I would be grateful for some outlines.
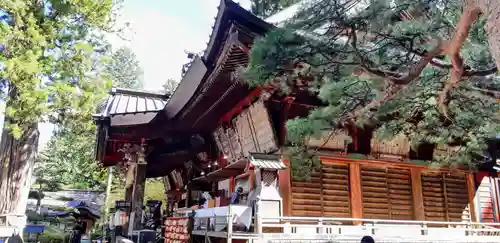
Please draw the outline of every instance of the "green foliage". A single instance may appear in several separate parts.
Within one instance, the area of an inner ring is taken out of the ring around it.
[[[149,179],[146,182],[144,201],[151,200],[157,200],[162,201],[162,206],[166,205],[166,198],[165,194],[164,185],[161,179]]]
[[[166,197],[165,195],[163,183],[160,179],[155,179],[151,178],[146,180],[145,193],[144,197],[144,201],[151,200],[159,200],[163,202],[163,206],[166,202]],[[112,206],[116,200],[123,200],[125,196],[124,184],[114,184],[112,188],[111,194],[109,196],[109,202]]]
[[[34,123],[48,121],[54,123],[65,123],[70,120],[75,121],[82,119],[88,119],[94,109],[95,101],[100,100],[107,89],[110,85],[100,73],[94,70],[95,64],[102,61],[102,53],[106,51],[107,45],[103,41],[102,30],[108,30],[112,14],[113,0],[65,1],[38,1],[6,0],[0,2],[0,10],[4,10],[13,21],[0,21],[0,42],[5,48],[0,54],[0,62],[4,68],[0,69],[3,91],[9,90],[8,94],[4,93],[2,97],[7,103],[6,114],[9,118],[5,124],[15,137],[19,137]]]
[[[54,226],[46,226],[44,232],[40,234],[38,239],[40,243],[64,243],[69,242],[69,234],[61,230]]]
[[[112,53],[109,61],[105,65],[105,71],[112,81],[114,86],[118,87],[135,89],[139,89],[143,88],[143,71],[141,68],[136,56],[130,48],[122,47]]]
[[[416,64],[442,40],[450,39],[461,10],[461,2],[457,0],[401,0],[395,1],[375,0],[364,6],[354,5],[349,1],[316,0],[305,6],[283,28],[274,30],[253,44],[249,65],[242,75],[252,85],[277,84],[284,93],[297,89],[307,89],[323,101],[325,106],[311,111],[309,116],[297,118],[287,122],[288,137],[294,148],[290,153],[292,157],[300,158],[291,163],[297,174],[306,174],[316,166],[312,158],[302,154],[309,150],[304,146],[304,138],[318,134],[322,131],[347,125],[350,121],[355,120],[358,126],[376,128],[376,138],[388,139],[400,134],[407,135],[414,146],[422,143],[445,144],[459,147],[458,152],[434,161],[441,166],[455,166],[461,164],[476,166],[480,161],[488,140],[500,133],[500,106],[494,94],[500,90],[500,76],[491,71],[495,66],[489,53],[485,33],[483,29],[484,19],[475,24],[461,52],[466,66],[466,75],[451,91],[445,104],[438,104],[438,97],[445,83],[450,77],[451,64],[447,57],[438,56],[420,72],[413,76]],[[414,18],[398,19],[403,11],[411,14]],[[447,114],[443,113],[442,105],[447,107]],[[298,85],[298,79],[307,85]]]
[[[64,188],[79,189],[95,189],[104,190],[107,182],[107,170],[94,161],[95,137],[95,127],[91,116],[94,110],[90,110],[84,116],[74,120],[70,123],[60,123],[50,140],[45,149],[40,153],[38,166],[33,173],[37,179],[35,183],[40,186],[42,190],[51,191],[56,191]],[[105,77],[110,77],[113,81],[113,85],[128,88],[142,88],[142,71],[136,58],[134,53],[128,48],[122,47],[113,53],[108,58],[108,52],[102,54],[103,62],[95,63],[95,68]],[[115,172],[113,184],[115,188],[123,187],[122,182],[118,172]],[[94,108],[101,104],[103,99],[89,101]]]
[[[300,2],[300,0],[251,0],[252,6],[251,4],[251,9],[252,13],[260,17],[265,18],[266,18],[292,5],[296,3]]]
[[[74,126],[67,126],[58,128],[49,142],[46,149],[40,153],[38,166],[34,173],[37,178],[37,184],[41,185],[43,189],[53,191],[63,187],[77,189],[105,189],[107,175],[106,170],[94,161],[93,153],[95,144],[95,139],[94,130],[82,130],[78,127]]]

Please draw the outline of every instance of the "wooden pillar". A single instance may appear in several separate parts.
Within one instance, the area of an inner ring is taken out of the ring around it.
[[[478,216],[476,210],[475,196],[476,192],[476,184],[474,178],[474,174],[470,172],[466,174],[467,190],[469,202],[469,211],[472,223],[473,222],[478,222],[479,217]]]
[[[349,189],[350,193],[351,207],[352,217],[355,218],[363,218],[363,211],[362,194],[361,187],[360,168],[360,164],[358,163],[350,163],[349,166]],[[357,224],[362,222],[355,222]]]
[[[411,176],[412,190],[413,196],[414,220],[424,221],[425,219],[425,212],[423,198],[422,184],[421,177],[421,170],[417,168],[411,168]]]
[[[144,206],[143,199],[144,201],[144,196],[146,176],[146,164],[137,164],[134,183],[133,186],[133,194],[132,205],[131,207],[133,211],[134,216],[133,217],[133,222],[130,223],[133,225],[133,230],[138,230],[142,228],[141,221],[143,212],[142,207]],[[130,219],[132,220],[132,216]]]
[[[291,177],[290,164],[288,160],[284,159],[283,160],[284,165],[285,163],[286,169],[280,170],[278,175],[279,191],[282,198],[283,206],[283,216],[292,216],[292,198],[291,181]]]
[[[133,191],[133,187],[135,178],[136,164],[134,163],[129,165],[128,165],[126,174],[125,191],[125,197],[124,199],[127,206],[128,204],[127,212],[126,210],[128,219],[124,226],[123,227],[122,232],[123,230],[123,235],[128,235],[128,231],[129,227],[131,213],[132,211]]]

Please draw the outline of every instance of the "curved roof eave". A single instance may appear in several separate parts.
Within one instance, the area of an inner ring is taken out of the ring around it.
[[[227,17],[239,18],[240,20],[244,20],[248,25],[252,25],[253,29],[259,29],[262,34],[275,26],[261,19],[231,0],[221,0],[218,8],[219,10],[216,17],[214,25],[212,28],[212,32],[202,59],[206,62],[207,66],[212,64],[217,55],[218,54],[224,40],[225,30],[230,27],[230,23],[228,26],[225,21]],[[234,14],[233,17],[229,15]],[[224,26],[225,23],[227,26]]]
[[[202,57],[195,58],[173,94],[165,106],[163,117],[159,114],[152,120],[155,122],[164,119],[171,119],[178,115],[192,101],[194,96],[203,85],[206,78],[213,70],[213,65],[216,61],[217,56],[223,47],[226,33],[234,21],[262,34],[275,26],[268,23],[246,10],[238,4],[230,0],[220,0],[218,11],[207,46]]]

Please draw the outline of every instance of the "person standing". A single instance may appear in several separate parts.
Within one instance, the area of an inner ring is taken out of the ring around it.
[[[70,239],[70,243],[79,243],[81,242],[81,238],[83,234],[83,228],[80,221],[77,221],[77,222],[71,233]]]
[[[239,204],[240,202],[240,198],[243,191],[243,188],[242,187],[238,187],[236,191],[232,193],[231,198],[230,204]]]

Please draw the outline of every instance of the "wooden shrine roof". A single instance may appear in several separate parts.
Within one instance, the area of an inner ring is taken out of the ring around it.
[[[194,59],[182,79],[178,87],[165,107],[163,114],[158,114],[152,123],[164,124],[166,119],[178,124],[163,129],[169,129],[176,132],[183,131],[187,133],[206,132],[212,130],[222,115],[232,108],[236,100],[246,97],[251,90],[245,85],[235,81],[233,74],[236,69],[247,64],[249,47],[256,36],[264,35],[273,26],[249,12],[230,0],[221,0],[211,35],[204,54]],[[228,100],[232,100],[231,104],[226,104]]]
[[[238,67],[246,65],[248,61],[248,51],[255,37],[263,35],[273,26],[257,17],[230,0],[221,0],[211,35],[204,54],[193,59],[174,93],[170,96],[148,92],[121,89],[111,92],[106,104],[95,117],[99,132],[98,139],[97,159],[107,165],[113,165],[119,160],[121,156],[117,149],[125,142],[145,138],[148,142],[148,162],[147,177],[157,177],[164,176],[176,168],[182,167],[186,162],[193,160],[198,152],[211,150],[209,139],[204,139],[203,143],[197,147],[186,141],[182,142],[176,141],[182,138],[189,138],[195,136],[204,136],[210,134],[219,123],[222,116],[230,111],[239,100],[243,99],[251,93],[252,89],[242,83],[235,80],[233,74]],[[153,119],[149,121],[145,118],[141,120],[134,118],[145,114],[154,115]],[[119,123],[113,123],[117,118],[121,119]],[[129,116],[132,120],[122,121]],[[139,125],[137,121],[145,123]]]
[[[94,119],[98,121],[99,120],[109,119],[112,126],[129,125],[135,125],[149,123],[154,116],[165,107],[169,97],[169,95],[152,92],[128,89],[124,88],[112,88],[106,100],[99,109],[97,114],[94,115]]]

